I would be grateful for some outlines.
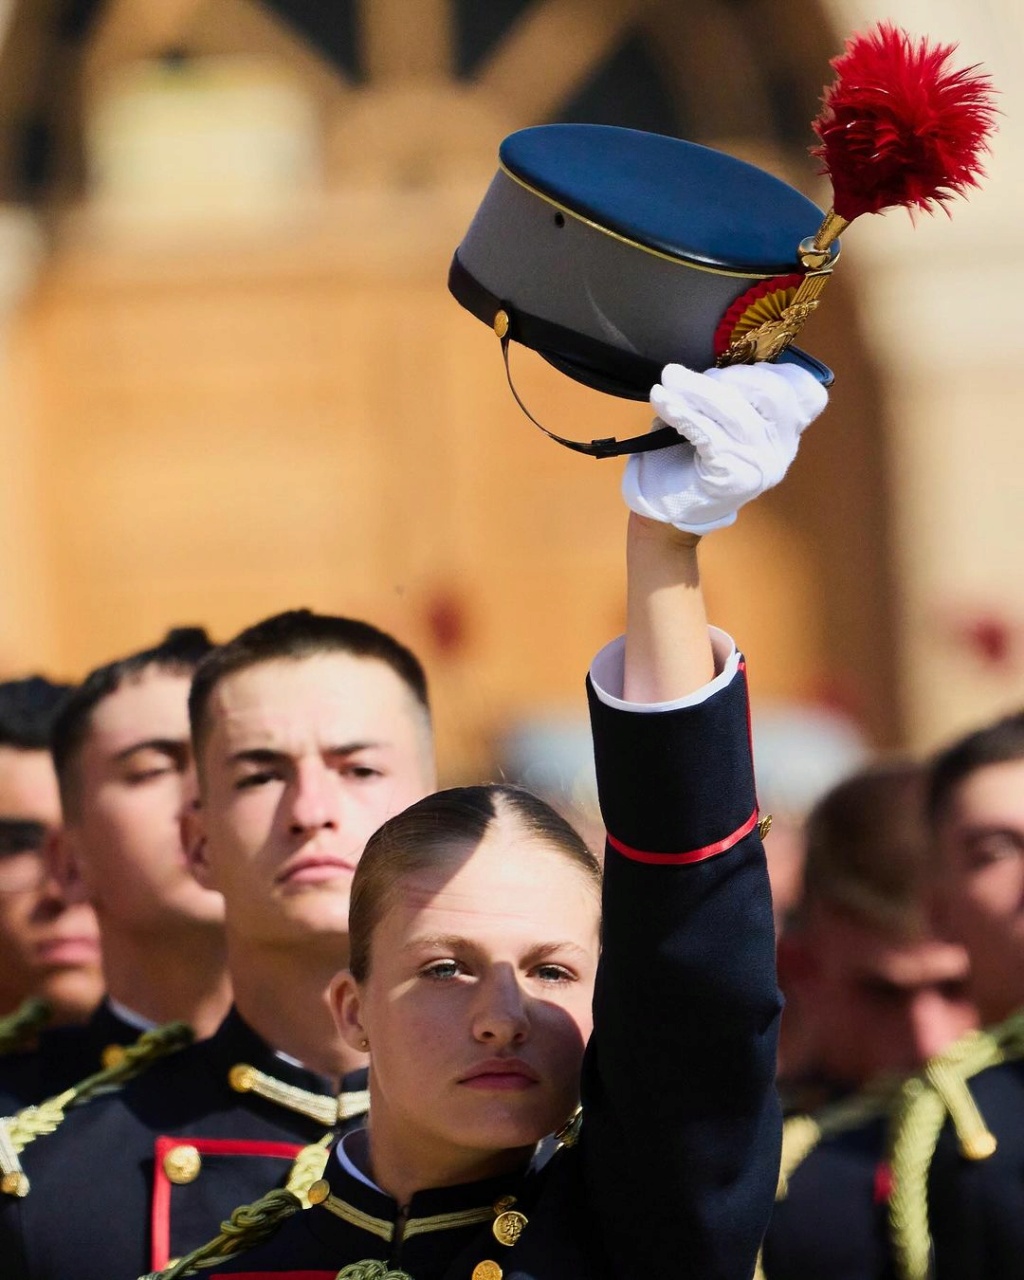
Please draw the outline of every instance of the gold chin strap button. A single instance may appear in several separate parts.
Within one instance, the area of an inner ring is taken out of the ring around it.
[[[104,1069],[108,1070],[119,1066],[123,1061],[126,1055],[125,1047],[119,1044],[111,1043],[104,1048],[101,1055],[101,1064]]]
[[[510,318],[508,314],[503,308],[496,312],[493,322],[493,328],[496,335],[502,340],[508,333],[510,326]]]
[[[5,1173],[0,1181],[0,1192],[5,1195],[22,1198],[28,1194],[30,1186],[28,1177],[20,1170]]]
[[[306,1197],[310,1205],[317,1205],[322,1203],[330,1196],[330,1185],[327,1180],[322,1178],[313,1182],[306,1193]]]
[[[228,1074],[228,1078],[231,1088],[237,1092],[244,1093],[252,1090],[255,1082],[255,1069],[246,1064],[237,1064],[231,1068]]]
[[[202,1163],[200,1154],[196,1147],[190,1144],[183,1144],[173,1148],[166,1153],[163,1160],[163,1169],[169,1181],[176,1185],[185,1185],[194,1181],[199,1175]]]
[[[491,1260],[483,1260],[474,1267],[470,1280],[502,1280],[503,1274],[502,1268],[495,1262]]]

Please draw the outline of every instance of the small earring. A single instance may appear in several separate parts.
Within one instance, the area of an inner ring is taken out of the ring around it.
[[[364,1051],[368,1051],[370,1046],[368,1039],[364,1037],[360,1042],[360,1048]]]

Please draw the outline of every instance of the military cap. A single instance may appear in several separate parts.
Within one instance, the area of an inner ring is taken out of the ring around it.
[[[452,262],[448,284],[457,301],[496,330],[506,350],[510,338],[535,350],[558,369],[590,387],[625,398],[646,400],[664,365],[676,361],[701,370],[724,360],[754,358],[739,348],[745,334],[783,316],[808,274],[828,275],[838,255],[838,242],[822,253],[808,254],[809,244],[826,216],[814,203],[790,185],[759,168],[714,149],[666,136],[599,124],[553,124],[524,129],[507,137],[500,146],[500,166]],[[791,345],[773,356],[801,364],[827,385],[832,379],[828,368]]]

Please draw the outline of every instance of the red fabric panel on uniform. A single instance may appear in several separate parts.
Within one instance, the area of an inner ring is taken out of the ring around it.
[[[303,1148],[301,1144],[235,1139],[209,1139],[188,1135],[170,1137],[161,1135],[154,1140],[154,1180],[151,1207],[151,1271],[159,1271],[166,1267],[170,1259],[170,1204],[172,1184],[164,1170],[164,1157],[174,1148],[184,1145],[193,1146],[201,1155],[206,1154],[271,1157],[292,1161]],[[209,1239],[213,1238],[219,1228],[219,1222],[211,1224]]]

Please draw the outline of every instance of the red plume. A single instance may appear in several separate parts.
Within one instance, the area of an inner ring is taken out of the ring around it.
[[[905,32],[886,22],[847,41],[845,52],[830,62],[838,77],[823,93],[823,109],[812,125],[821,142],[811,153],[822,158],[834,190],[833,208],[847,222],[866,212],[879,212],[896,204],[930,212],[976,185],[983,172],[979,156],[986,151],[996,115],[990,78],[975,66],[956,71],[947,65],[957,45],[930,45],[922,38],[916,42]]]

